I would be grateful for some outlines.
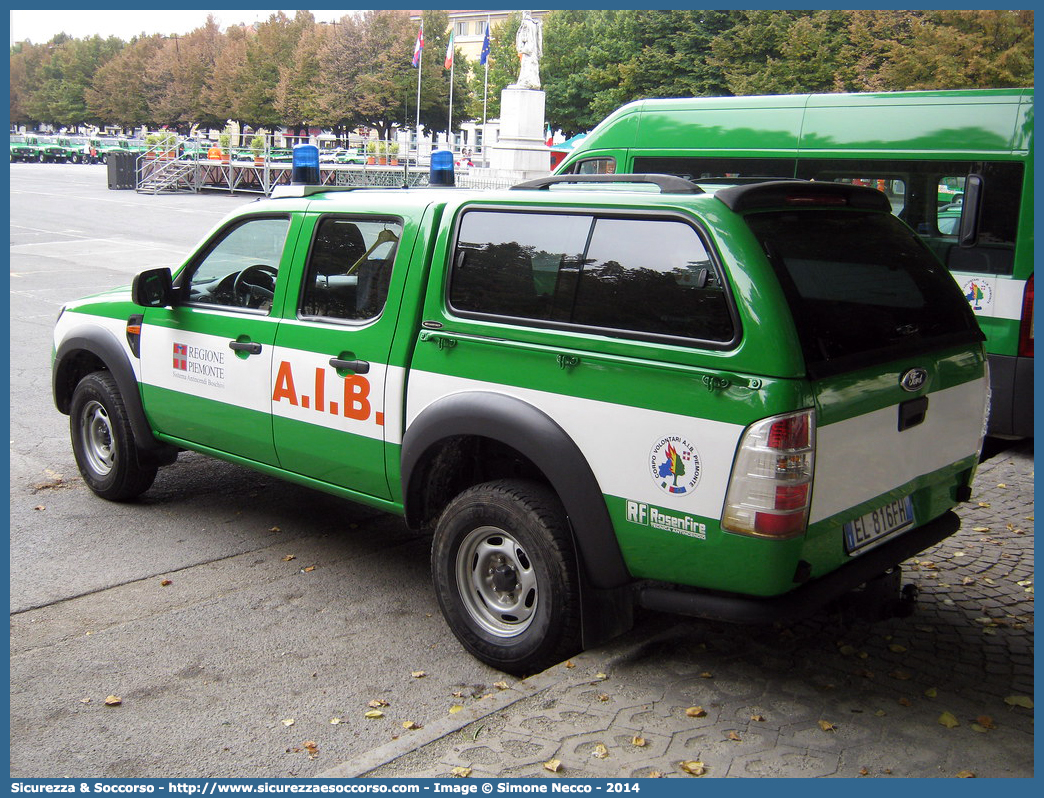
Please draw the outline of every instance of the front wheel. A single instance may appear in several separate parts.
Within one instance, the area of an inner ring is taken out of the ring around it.
[[[79,471],[88,487],[101,498],[116,501],[124,501],[137,497],[151,486],[157,473],[157,465],[140,461],[126,407],[115,380],[109,372],[99,371],[85,376],[74,390],[70,410],[70,429],[72,446]]]
[[[556,495],[544,485],[519,479],[484,483],[464,491],[448,505],[437,524],[432,549],[432,569],[437,598],[446,621],[462,645],[481,661],[506,672],[524,674],[539,671],[575,653],[580,647],[580,598],[577,562],[565,512]]]

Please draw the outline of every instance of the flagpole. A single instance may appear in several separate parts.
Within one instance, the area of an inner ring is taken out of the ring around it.
[[[449,114],[447,132],[447,149],[452,153],[453,148],[452,143],[452,115],[453,93],[453,83],[455,63],[455,52],[453,52],[453,34],[451,30],[449,45],[448,57],[450,61],[449,107]]]
[[[416,160],[418,167],[420,164],[420,154],[421,132],[419,117],[420,117],[421,77],[423,58],[423,24],[421,24],[418,39],[420,49],[418,57],[418,71],[417,94],[415,134],[416,142]]]
[[[486,27],[482,55],[485,69],[484,84],[483,118],[482,137],[482,157],[484,165],[488,167],[487,144],[486,137],[488,89],[489,57],[489,47],[490,17],[487,15]]]

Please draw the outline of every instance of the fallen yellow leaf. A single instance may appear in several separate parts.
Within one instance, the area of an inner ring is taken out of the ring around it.
[[[458,766],[451,769],[451,775],[457,777],[464,778],[468,777],[472,773],[472,769],[468,767],[462,767]]]
[[[574,663],[570,660],[569,660],[564,663],[564,667],[570,669],[575,668],[575,663]],[[550,760],[553,761],[557,762],[557,760]]]
[[[404,729],[411,730],[417,730],[423,728],[423,727],[416,723],[412,721],[405,721],[401,724]]]
[[[694,776],[703,776],[706,772],[706,767],[702,761],[684,761],[678,764],[682,770]]]
[[[293,718],[288,718],[290,719],[285,719],[281,722],[284,726],[289,727],[294,725],[295,721]]]
[[[689,717],[698,718],[705,717],[707,714],[705,710],[700,706],[693,706],[686,709],[686,715]]]
[[[374,699],[369,701],[367,705],[374,708],[386,707],[390,705],[388,701],[384,699]]]
[[[956,717],[951,712],[943,712],[938,719],[938,723],[948,728],[954,728],[960,725]]]
[[[891,644],[888,649],[894,653],[905,653],[907,650],[907,648],[899,644]]]
[[[734,731],[729,731],[726,736],[729,740],[738,742],[742,741],[740,736]]]
[[[647,744],[646,740],[642,737],[637,735],[632,738],[631,742],[633,746],[640,747],[645,747]]]
[[[303,569],[302,568],[303,572],[307,573],[311,572],[315,570],[316,566],[312,565],[314,566],[308,566]]]
[[[559,772],[562,768],[562,764],[560,760],[556,759],[552,759],[548,761],[543,763],[543,768],[551,772]]]
[[[330,724],[333,725],[338,725],[342,723],[342,719],[335,717],[330,720]]]
[[[957,778],[975,778],[974,772],[967,770],[963,770],[957,773]]]
[[[824,731],[836,731],[836,726],[832,723],[825,720],[819,720],[818,723],[819,727]]]
[[[379,710],[374,709],[368,711],[364,713],[364,717],[371,719],[375,719],[383,717],[384,713]]]
[[[603,759],[608,758],[609,754],[608,750],[604,744],[599,743],[593,748],[592,755],[597,758]]]
[[[607,674],[600,672],[596,674],[595,678],[599,680],[604,680],[608,679],[608,678]]]
[[[981,715],[976,718],[976,722],[980,725],[987,729],[995,729],[996,727],[994,722],[991,716]]]
[[[508,689],[509,685],[506,681],[499,681],[492,683],[494,687],[500,690],[504,690]]]
[[[755,714],[751,716],[750,720],[756,722],[763,722],[766,720],[764,716]]]
[[[937,697],[937,688],[931,687],[924,691],[925,696],[933,699]]]
[[[411,676],[414,678],[422,678],[427,675],[425,671],[421,670],[411,672]]]
[[[454,705],[450,707],[449,712],[451,714],[455,714],[460,712],[465,708],[461,705]]]
[[[704,672],[700,674],[700,677],[705,679],[709,679],[713,678],[713,675],[709,672]]]
[[[1032,699],[1027,696],[1018,695],[1015,695],[1004,698],[1005,703],[1011,706],[1017,706],[1029,709],[1033,709],[1034,705]]]
[[[114,695],[110,695],[105,699],[104,704],[107,706],[120,706],[122,703],[122,699],[118,696]]]

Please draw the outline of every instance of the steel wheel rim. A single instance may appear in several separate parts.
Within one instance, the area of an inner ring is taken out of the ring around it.
[[[496,527],[482,526],[469,532],[458,550],[455,566],[457,586],[465,609],[474,622],[487,632],[499,638],[510,638],[522,634],[533,623],[538,605],[538,590],[536,574],[533,564],[522,545],[510,534]],[[513,582],[509,589],[507,582]]]
[[[107,476],[114,466],[115,460],[115,450],[111,423],[105,407],[99,401],[91,400],[84,407],[81,417],[80,431],[83,452],[91,469],[101,476]]]

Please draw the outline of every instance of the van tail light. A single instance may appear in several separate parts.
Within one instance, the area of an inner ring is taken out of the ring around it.
[[[766,419],[751,425],[744,434],[739,446],[728,489],[721,527],[731,532],[762,537],[784,539],[803,534],[806,529],[811,498],[815,447],[815,424],[813,411],[809,409]]]
[[[1032,274],[1028,279],[1024,293],[1019,339],[1018,354],[1024,357],[1033,357],[1034,343],[1034,279]]]

